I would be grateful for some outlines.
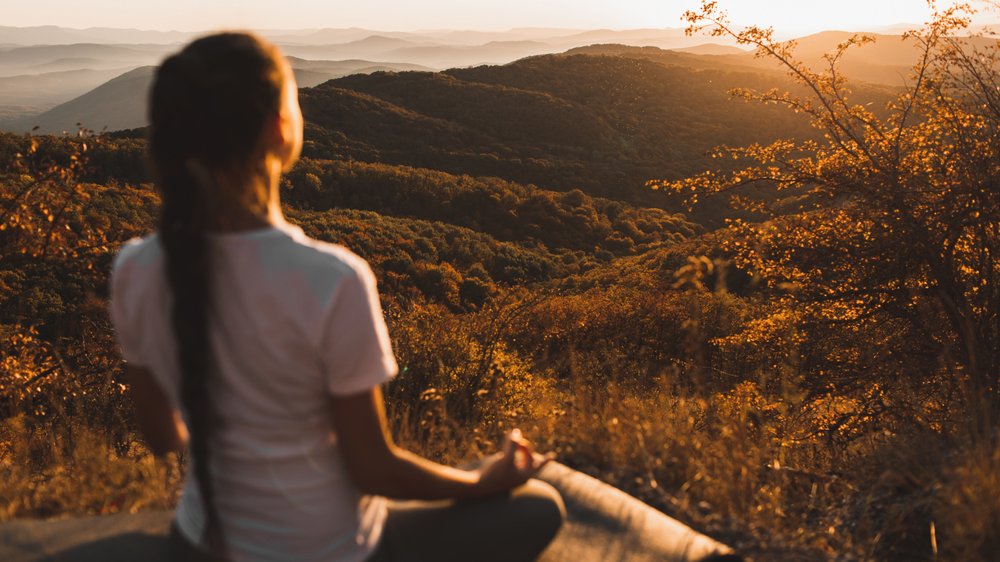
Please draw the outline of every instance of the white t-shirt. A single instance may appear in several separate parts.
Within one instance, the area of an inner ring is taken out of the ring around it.
[[[298,227],[285,224],[257,230],[209,235],[212,286],[209,330],[214,367],[208,389],[216,424],[210,435],[210,465],[222,530],[233,561],[357,561],[365,559],[377,544],[386,512],[385,498],[361,495],[346,474],[329,414],[329,395],[347,395],[365,391],[388,380],[397,372],[371,269],[364,260],[343,247],[310,239]],[[128,242],[114,259],[111,282],[111,313],[125,360],[148,369],[177,409],[184,411],[180,398],[181,377],[170,318],[171,298],[164,271],[164,255],[156,234]],[[189,470],[176,517],[180,531],[195,544],[202,536],[204,517],[193,470]]]

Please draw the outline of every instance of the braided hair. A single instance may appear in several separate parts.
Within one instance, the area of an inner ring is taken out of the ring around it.
[[[163,62],[156,73],[150,96],[150,153],[162,201],[158,236],[165,255],[166,275],[172,298],[171,319],[182,377],[181,396],[189,427],[191,461],[205,513],[205,528],[201,543],[223,559],[226,551],[211,478],[209,438],[214,420],[207,383],[213,367],[209,330],[211,303],[210,255],[205,231],[212,226],[212,213],[220,201],[211,173],[222,171],[248,179],[263,168],[262,135],[268,120],[279,112],[285,77],[277,48],[250,33],[222,33],[200,38]]]

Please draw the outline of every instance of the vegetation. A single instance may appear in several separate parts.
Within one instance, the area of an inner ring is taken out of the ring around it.
[[[826,70],[798,62],[793,45],[776,42],[765,28],[732,29],[713,1],[688,16],[693,29],[729,35],[787,69],[789,78],[665,64],[648,51],[536,57],[501,67],[347,77],[302,92],[309,127],[307,155],[282,184],[287,215],[313,236],[347,245],[374,264],[402,373],[387,388],[392,424],[401,442],[449,463],[491,451],[504,430],[516,424],[570,465],[599,476],[761,560],[991,560],[1000,541],[998,416],[1000,405],[1000,188],[1000,104],[995,87],[998,51],[972,51],[964,40],[968,8],[948,8],[909,37],[919,60],[908,88],[893,92],[846,83],[837,69],[842,56],[867,40],[853,39],[828,56]],[[76,138],[0,136],[0,493],[3,518],[131,510],[172,504],[185,459],[154,463],[135,433],[106,312],[107,264],[118,243],[151,229],[158,198],[143,172],[140,132],[95,137],[85,133]],[[742,100],[726,105],[721,94],[731,85]],[[736,146],[699,154],[727,139]],[[95,482],[111,473],[114,491]],[[688,142],[664,147],[663,136]]]
[[[442,73],[411,72],[348,76],[302,92],[303,110],[310,123],[306,155],[407,165],[475,176],[492,176],[562,191],[578,188],[590,194],[652,206],[664,201],[651,196],[642,184],[651,177],[685,177],[703,170],[708,161],[705,153],[721,142],[769,141],[787,134],[798,136],[811,134],[805,119],[767,106],[751,110],[730,101],[727,91],[730,87],[773,85],[788,82],[774,73],[724,71],[666,64],[641,58],[618,56],[536,56],[503,66],[452,70]]]

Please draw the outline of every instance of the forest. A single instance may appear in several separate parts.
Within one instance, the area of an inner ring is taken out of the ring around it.
[[[1000,541],[1000,451],[996,430],[1000,408],[1000,81],[1000,51],[966,48],[970,10],[950,7],[907,36],[915,61],[910,82],[899,88],[850,82],[837,72],[840,59],[868,41],[859,35],[826,54],[822,65],[804,63],[766,28],[734,28],[711,1],[686,16],[692,31],[729,36],[771,63],[755,69],[635,48],[608,46],[444,72],[379,72],[336,79],[299,92],[307,126],[303,158],[281,183],[285,214],[311,236],[345,245],[369,260],[376,273],[401,373],[385,390],[396,440],[436,459],[456,463],[492,451],[507,427],[519,427],[562,462],[607,481],[759,560],[993,560]],[[155,230],[159,198],[145,162],[146,130],[95,133],[82,128],[77,136],[0,135],[0,519],[123,512],[173,505],[185,463],[184,456],[155,460],[137,434],[107,309],[109,261],[123,241]]]

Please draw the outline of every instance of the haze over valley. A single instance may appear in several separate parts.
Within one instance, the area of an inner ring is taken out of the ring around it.
[[[716,68],[765,73],[777,67],[730,42],[697,35],[687,37],[681,28],[614,30],[525,28],[502,31],[450,30],[403,32],[350,28],[291,31],[266,30],[261,33],[280,44],[295,71],[300,87],[312,87],[343,76],[376,72],[435,71],[484,65],[502,65],[530,56],[567,53],[624,53],[623,47],[648,47],[641,53],[630,50],[628,56],[655,59],[659,64],[701,68]],[[0,131],[56,133],[76,131],[78,123],[92,130],[115,130],[145,126],[145,99],[154,66],[196,33],[101,28],[77,29],[48,26],[40,27],[0,27]],[[904,42],[898,34],[900,26],[893,26],[872,45],[850,52],[841,65],[844,74],[855,81],[892,86],[903,85],[916,56],[913,42]],[[822,64],[822,56],[851,34],[833,31],[798,38],[798,52],[807,63]]]

